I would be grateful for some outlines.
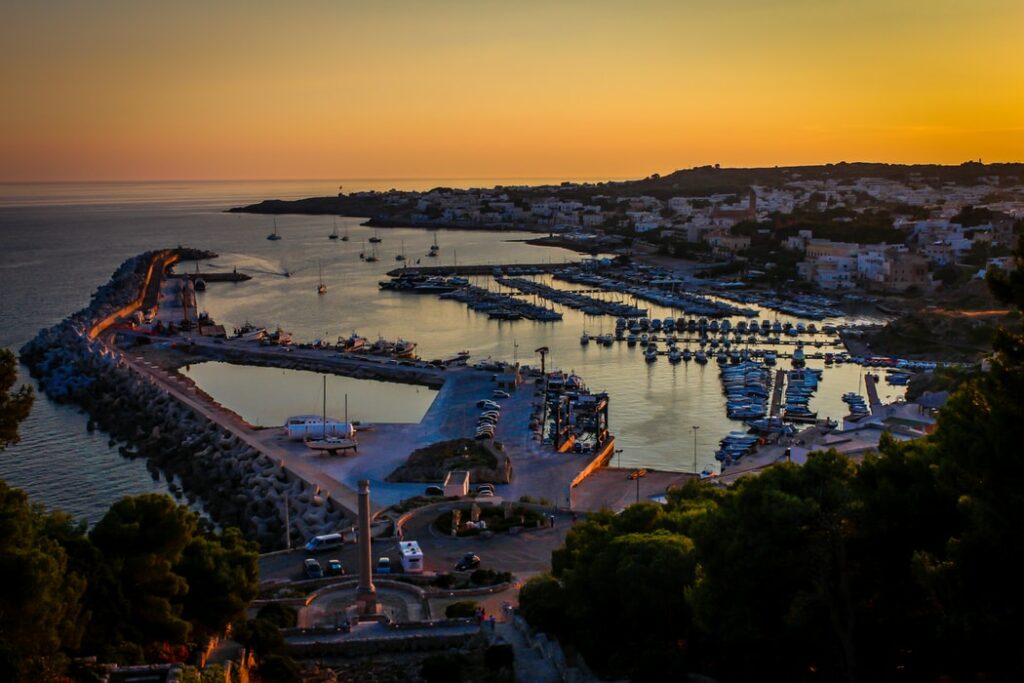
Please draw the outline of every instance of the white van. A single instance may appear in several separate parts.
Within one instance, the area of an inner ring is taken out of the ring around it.
[[[344,538],[342,534],[338,533],[331,534],[321,535],[315,536],[309,540],[305,546],[306,552],[313,553],[340,547],[344,544]]]

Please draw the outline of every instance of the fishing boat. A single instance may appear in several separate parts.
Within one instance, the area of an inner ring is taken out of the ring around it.
[[[338,345],[340,350],[348,352],[356,352],[363,349],[367,341],[365,337],[359,336],[354,330],[351,336],[344,340],[339,339]]]
[[[395,344],[395,348],[394,352],[397,358],[413,358],[417,346],[416,342],[400,339],[398,339]]]
[[[272,241],[277,241],[282,239],[278,232],[278,230],[276,222],[276,218],[274,218],[274,228],[272,233],[268,235],[266,239]]]

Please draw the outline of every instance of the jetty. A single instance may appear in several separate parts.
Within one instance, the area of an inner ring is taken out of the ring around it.
[[[560,263],[518,264],[505,264],[447,265],[402,267],[388,271],[387,276],[396,277],[405,273],[418,273],[424,276],[483,275],[524,274],[542,274],[551,273],[576,264],[571,262],[564,262]]]

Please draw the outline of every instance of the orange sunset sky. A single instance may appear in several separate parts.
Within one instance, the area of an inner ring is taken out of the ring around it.
[[[5,3],[0,17],[0,181],[116,179],[634,177],[701,164],[780,165],[848,160],[955,163],[980,158],[986,161],[1024,161],[1024,1],[1015,0],[760,0],[585,2],[398,2],[62,2]]]

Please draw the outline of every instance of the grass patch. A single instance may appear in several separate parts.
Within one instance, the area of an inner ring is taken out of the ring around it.
[[[437,443],[418,449],[411,454],[405,463],[387,476],[385,481],[394,482],[409,482],[440,483],[448,472],[454,470],[496,470],[499,464],[497,456],[484,443],[471,439],[458,439]],[[473,481],[481,481],[478,477]]]

